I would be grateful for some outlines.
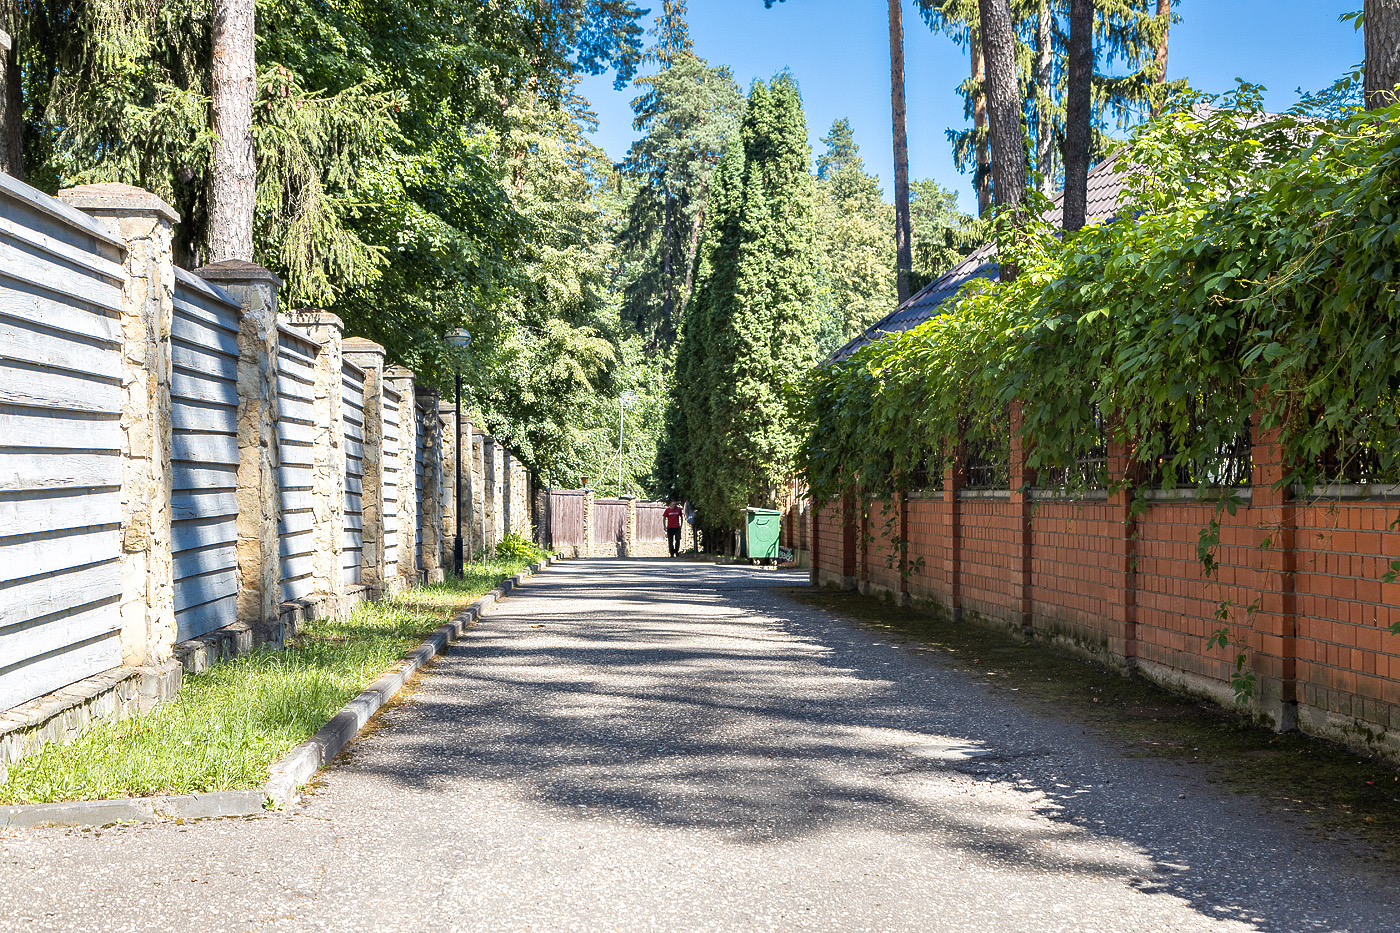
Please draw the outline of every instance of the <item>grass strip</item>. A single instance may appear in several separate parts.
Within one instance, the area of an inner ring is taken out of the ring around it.
[[[486,561],[467,566],[463,576],[438,584],[408,589],[383,602],[358,604],[347,620],[323,619],[307,624],[283,651],[264,649],[186,677],[178,697],[147,715],[91,728],[70,745],[53,745],[11,767],[0,796],[5,803],[35,803],[258,788],[267,781],[269,766],[322,727],[343,705],[398,661],[405,652],[477,598],[534,561]]]
[[[833,611],[916,649],[936,653],[944,662],[968,672],[1034,714],[1076,721],[1119,742],[1128,755],[1164,757],[1204,763],[1215,783],[1262,800],[1286,822],[1295,822],[1325,838],[1363,842],[1370,858],[1400,865],[1400,775],[1382,760],[1367,757],[1328,741],[1298,733],[1278,734],[1212,702],[1170,692],[1139,675],[1124,674],[1041,642],[970,622],[953,624],[947,614],[927,607],[902,608],[882,599],[829,589],[795,588],[784,592],[795,601]]]

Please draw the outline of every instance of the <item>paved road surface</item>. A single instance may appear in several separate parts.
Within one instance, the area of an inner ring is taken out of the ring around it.
[[[1189,763],[1126,758],[1079,726],[1034,718],[928,655],[887,644],[823,611],[793,605],[776,591],[799,577],[679,561],[567,562],[530,581],[420,682],[422,689],[330,771],[312,797],[290,814],[197,823],[0,834],[0,930],[481,931],[1218,931],[1396,931],[1400,926],[1394,877],[1371,876],[1342,849],[1323,846],[1247,801],[1215,790]]]

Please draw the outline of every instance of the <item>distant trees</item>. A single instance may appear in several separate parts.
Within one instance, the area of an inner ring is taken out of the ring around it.
[[[731,146],[715,172],[701,247],[696,296],[684,321],[677,358],[667,443],[679,490],[696,505],[702,529],[715,533],[738,527],[743,507],[773,502],[776,491],[791,473],[802,429],[783,388],[814,361],[816,248],[810,147],[797,84],[784,73],[767,84],[756,81],[750,91],[738,145]]]
[[[817,355],[830,353],[875,321],[889,313],[899,299],[896,284],[896,212],[884,199],[877,178],[866,173],[848,119],[837,119],[822,140],[827,150],[817,158],[816,209],[816,240],[818,256],[818,304],[820,321]]]
[[[1117,76],[1091,71],[1091,163],[1101,150],[1107,125],[1112,122],[1122,127],[1158,110],[1161,103],[1183,83],[1165,81],[1168,41],[1176,0],[1102,0],[1095,7],[1093,61],[1123,62],[1128,72]],[[1016,70],[1023,116],[1030,142],[1027,168],[1040,176],[1042,192],[1053,193],[1064,170],[1063,153],[1066,132],[1069,55],[1068,4],[1055,0],[1010,0],[1006,4],[1013,26]],[[964,130],[948,130],[955,160],[963,171],[971,171],[981,214],[991,206],[992,183],[987,116],[986,64],[982,47],[980,0],[917,0],[921,13],[932,28],[946,33],[970,49],[970,76],[958,87],[965,100],[965,112],[972,125]]]
[[[728,142],[736,134],[744,100],[728,69],[712,67],[693,53],[685,19],[686,5],[682,0],[665,0],[655,31],[656,40],[646,59],[659,65],[658,73],[637,78],[640,95],[633,101],[634,127],[644,135],[634,143],[621,167],[627,184],[634,185],[618,240],[622,249],[622,318],[642,335],[649,353],[669,352],[677,338],[680,321],[693,289],[696,253],[706,218],[706,201],[711,176]]]

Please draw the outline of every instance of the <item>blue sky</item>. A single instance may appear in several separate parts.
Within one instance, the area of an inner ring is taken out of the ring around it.
[[[868,169],[879,175],[888,195],[892,172],[887,5],[879,0],[788,0],[765,10],[762,0],[690,0],[690,22],[697,53],[714,64],[729,65],[742,87],[788,67],[800,83],[814,151],[834,118],[849,118]],[[1178,11],[1182,19],[1172,33],[1168,77],[1189,79],[1193,87],[1214,93],[1231,89],[1237,77],[1266,86],[1270,109],[1285,109],[1297,101],[1296,89],[1316,90],[1327,86],[1363,58],[1361,35],[1338,15],[1361,7],[1363,0],[1181,0]],[[957,193],[964,210],[975,204],[969,176],[960,175],[953,164],[945,129],[963,126],[962,102],[955,89],[968,72],[968,53],[926,27],[910,1],[905,4],[906,85],[911,178],[933,178]],[[613,91],[611,77],[585,78],[581,89],[600,117],[595,139],[615,160],[621,158],[636,135],[631,129],[633,88]]]

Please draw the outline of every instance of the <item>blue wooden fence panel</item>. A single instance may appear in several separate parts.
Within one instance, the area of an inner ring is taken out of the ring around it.
[[[363,498],[364,382],[364,371],[353,364],[344,361],[342,376],[342,410],[344,425],[345,466],[344,495],[343,579],[346,584],[358,584],[362,581],[363,529]]]
[[[279,525],[279,550],[281,569],[281,597],[283,601],[299,600],[311,595],[314,585],[313,576],[314,546],[313,523],[315,411],[315,371],[317,344],[292,330],[281,327],[279,334],[276,431],[279,459],[279,490],[281,509]]]
[[[121,597],[120,562],[122,403],[120,318],[123,246],[91,218],[0,173],[0,711],[121,664],[119,601]]]
[[[383,424],[382,485],[384,502],[383,541],[386,565],[386,576],[392,580],[398,573],[398,534],[401,470],[399,449],[402,427],[403,406],[401,394],[386,383],[383,387]]]
[[[187,640],[236,622],[238,584],[237,549],[238,394],[237,386],[239,307],[214,287],[195,276],[177,269],[171,348],[172,358],[172,548],[177,641]]]

